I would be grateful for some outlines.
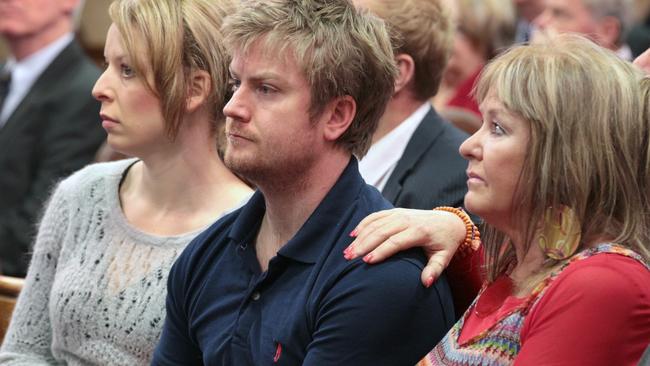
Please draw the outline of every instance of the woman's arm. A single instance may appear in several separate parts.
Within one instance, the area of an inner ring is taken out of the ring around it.
[[[448,265],[454,254],[465,238],[466,232],[465,225],[459,217],[449,212],[434,210],[422,210],[397,208],[378,212],[370,215],[363,220],[351,234],[355,239],[345,253],[347,259],[352,259],[362,255],[367,263],[377,263],[399,252],[409,248],[419,246],[424,250],[429,260],[421,275],[422,284],[429,287]]]
[[[50,294],[58,261],[58,257],[69,220],[66,201],[60,186],[52,196],[47,206],[38,231],[31,262],[24,285],[15,307],[10,325],[0,352],[0,365],[7,366],[12,365],[51,365],[57,363],[51,352],[52,338],[52,333],[49,315]]]

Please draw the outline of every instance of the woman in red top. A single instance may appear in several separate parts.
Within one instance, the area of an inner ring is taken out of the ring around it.
[[[637,69],[589,41],[575,36],[560,36],[546,43],[514,48],[488,65],[478,81],[477,94],[483,117],[482,127],[460,147],[460,153],[469,160],[466,208],[485,220],[484,245],[487,281],[474,303],[447,335],[420,364],[427,365],[635,365],[650,341],[650,239],[650,161],[648,112],[650,83]],[[405,210],[374,215],[362,222],[351,252],[359,254],[378,238],[391,237],[392,247],[401,247],[403,242],[422,243],[421,233],[432,233],[443,222],[429,214],[404,215]],[[385,248],[371,252],[368,262],[380,260],[386,255]],[[429,222],[428,229],[417,223]],[[452,225],[462,225],[458,219]]]

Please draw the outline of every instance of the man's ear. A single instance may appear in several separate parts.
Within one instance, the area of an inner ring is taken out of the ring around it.
[[[324,136],[327,142],[335,142],[340,136],[344,134],[351,124],[356,114],[356,100],[348,95],[335,98],[330,104],[322,116],[325,120],[323,126]]]
[[[205,70],[196,70],[191,72],[189,77],[190,79],[188,85],[188,93],[186,101],[186,108],[187,112],[193,112],[204,104],[205,104],[211,92],[211,77]]]
[[[398,70],[398,74],[395,81],[395,89],[394,93],[398,93],[402,90],[413,80],[415,71],[415,66],[413,58],[407,54],[401,53],[396,55],[395,59],[397,66]]]
[[[612,16],[605,16],[599,21],[598,26],[597,34],[598,40],[603,47],[610,48],[616,50],[621,33],[622,30],[620,21],[616,18]]]

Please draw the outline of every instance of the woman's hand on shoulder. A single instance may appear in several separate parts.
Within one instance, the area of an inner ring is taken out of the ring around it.
[[[345,251],[344,256],[349,260],[362,256],[365,262],[371,264],[380,262],[401,251],[414,247],[422,247],[429,261],[423,271],[421,277],[422,282],[425,286],[429,287],[448,265],[451,259],[466,235],[465,226],[462,220],[457,216],[448,212],[435,210],[422,210],[397,208],[374,213],[364,218],[350,235],[355,239]]]

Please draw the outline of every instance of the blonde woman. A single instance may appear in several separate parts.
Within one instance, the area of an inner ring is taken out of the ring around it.
[[[546,43],[514,48],[487,66],[478,83],[477,94],[483,116],[482,128],[461,145],[460,152],[468,161],[468,192],[464,199],[467,209],[483,218],[487,225],[483,244],[486,252],[487,280],[475,302],[446,336],[420,364],[425,365],[636,365],[650,339],[650,288],[648,202],[650,183],[648,156],[648,116],[645,109],[649,83],[636,68],[588,40],[574,36],[562,36]],[[355,254],[366,251],[369,236],[386,236],[376,227],[396,212],[366,219],[359,231]],[[430,231],[441,223],[430,217]],[[410,235],[411,245],[421,238]]]
[[[222,112],[227,90],[227,57],[222,47],[220,25],[230,6],[226,0],[117,0],[110,7],[111,24],[104,53],[106,68],[93,89],[93,96],[102,103],[101,118],[108,135],[108,144],[117,151],[137,158],[93,165],[79,171],[59,184],[50,200],[40,225],[31,265],[0,355],[1,365],[148,365],[161,331],[164,315],[167,274],[174,260],[194,237],[217,218],[245,201],[252,191],[224,166],[217,153],[217,136],[224,123]]]

